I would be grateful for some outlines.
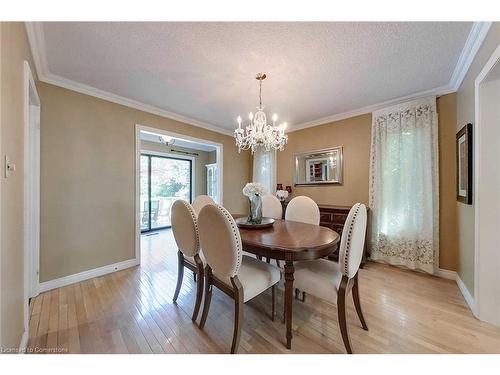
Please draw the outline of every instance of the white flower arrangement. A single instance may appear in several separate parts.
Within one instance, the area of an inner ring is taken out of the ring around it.
[[[285,201],[287,199],[289,194],[287,190],[277,190],[276,193],[276,197],[281,201]]]
[[[248,197],[255,196],[253,195],[262,196],[265,194],[266,190],[263,184],[259,183],[251,182],[253,183],[247,183],[243,189],[243,194]]]

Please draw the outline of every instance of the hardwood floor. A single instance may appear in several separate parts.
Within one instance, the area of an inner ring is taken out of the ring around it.
[[[226,296],[215,288],[209,316],[204,331],[190,321],[196,292],[191,272],[186,271],[177,306],[172,303],[177,273],[177,251],[170,229],[155,235],[142,237],[142,265],[44,293],[33,299],[31,307],[29,348],[34,352],[89,353],[228,353],[231,345],[233,317],[233,302]],[[458,289],[455,282],[374,263],[368,263],[360,273],[361,301],[369,332],[362,330],[350,297],[347,306],[347,318],[354,353],[500,353],[500,329],[479,321],[473,317]],[[335,307],[307,295],[306,303],[294,301],[293,346],[291,352],[284,347],[285,327],[281,322],[283,296],[281,283],[277,296],[278,317],[273,323],[270,319],[271,307],[271,290],[244,304],[244,320],[239,353],[344,353]]]

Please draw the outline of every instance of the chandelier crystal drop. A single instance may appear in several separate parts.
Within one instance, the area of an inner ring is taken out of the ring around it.
[[[262,102],[262,82],[266,77],[266,73],[257,73],[256,78],[259,82],[259,105],[255,114],[250,112],[249,117],[249,124],[242,129],[242,120],[240,116],[237,117],[238,127],[235,131],[235,140],[238,151],[251,149],[252,155],[258,147],[263,147],[266,151],[277,150],[283,151],[289,137],[285,133],[287,122],[275,125],[278,117],[275,113],[272,117],[272,125],[267,123],[267,119]]]

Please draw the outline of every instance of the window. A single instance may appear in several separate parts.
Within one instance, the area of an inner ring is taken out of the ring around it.
[[[141,231],[143,232],[170,227],[171,225],[170,212],[173,202],[178,199],[183,199],[190,202],[192,195],[192,162],[191,160],[155,155],[141,154]]]

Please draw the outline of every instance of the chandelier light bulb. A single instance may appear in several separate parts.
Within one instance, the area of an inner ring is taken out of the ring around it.
[[[238,127],[241,128],[242,119],[241,116],[239,116],[237,117]]]
[[[252,121],[253,119],[253,114],[251,111],[249,114],[249,120]]]
[[[272,119],[274,124],[277,120],[278,118],[278,115],[277,114],[273,114]]]

